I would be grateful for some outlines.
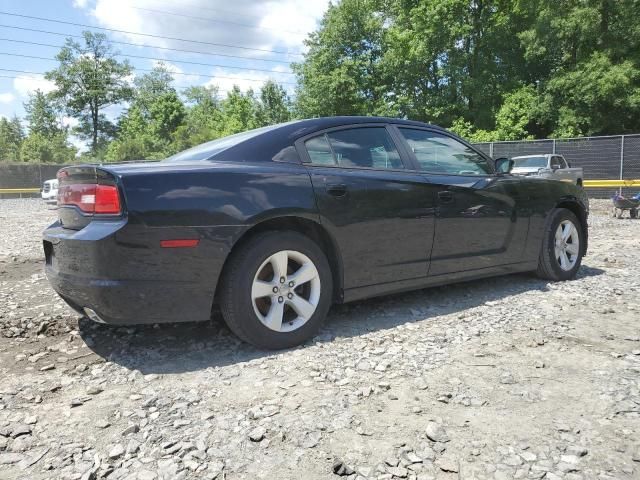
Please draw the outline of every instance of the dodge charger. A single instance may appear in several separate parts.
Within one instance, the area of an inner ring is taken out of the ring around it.
[[[331,305],[375,296],[515,272],[532,272],[549,281],[569,280],[575,277],[587,248],[588,200],[582,188],[565,182],[510,174],[514,162],[506,158],[495,160],[444,129],[415,121],[370,117],[335,117],[295,121],[253,130],[208,142],[158,162],[68,166],[59,171],[58,220],[43,232],[47,276],[54,289],[74,309],[95,321],[116,325],[208,320],[219,309],[230,329],[242,339],[264,349],[293,347],[315,336]]]

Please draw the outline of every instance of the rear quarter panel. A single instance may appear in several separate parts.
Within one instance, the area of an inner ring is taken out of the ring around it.
[[[172,280],[193,280],[199,278],[215,285],[225,260],[232,246],[246,230],[267,219],[284,216],[297,216],[319,221],[310,176],[302,165],[273,163],[265,164],[208,164],[189,166],[163,164],[140,170],[113,171],[122,187],[128,219],[126,227],[117,232],[117,242],[139,251],[135,258],[147,258],[144,265],[133,263],[130,269],[144,268],[158,274],[169,275]],[[160,249],[160,239],[200,238],[200,245],[194,249]],[[166,268],[175,262],[176,257],[182,257],[177,267]]]
[[[560,204],[573,203],[579,206],[588,216],[589,205],[587,195],[583,189],[571,183],[537,177],[522,177],[521,182],[522,195],[526,199],[523,204],[530,215],[529,233],[524,255],[526,259],[535,261],[538,257],[543,238],[546,222],[550,212]],[[587,234],[586,225],[585,226],[585,234]]]

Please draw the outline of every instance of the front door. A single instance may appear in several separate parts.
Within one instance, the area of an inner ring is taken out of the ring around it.
[[[519,216],[517,180],[507,176],[495,175],[488,159],[455,138],[439,131],[402,127],[397,129],[406,141],[418,168],[422,171],[425,178],[435,191],[437,202],[436,226],[429,273],[432,276],[477,270],[520,261],[527,234],[528,218]]]
[[[303,151],[312,181],[322,222],[329,230],[338,244],[342,256],[345,289],[369,286],[404,280],[426,278],[434,233],[435,200],[433,192],[418,173],[408,171],[387,128],[379,125],[334,129],[299,142],[298,146]]]

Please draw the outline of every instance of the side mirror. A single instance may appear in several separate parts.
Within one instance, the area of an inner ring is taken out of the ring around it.
[[[501,173],[503,174],[510,173],[513,168],[515,163],[512,159],[506,157],[502,157],[495,160],[495,168],[497,173]]]

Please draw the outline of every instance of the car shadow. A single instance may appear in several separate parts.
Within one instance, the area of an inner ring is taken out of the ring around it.
[[[235,364],[282,353],[258,349],[241,341],[230,332],[219,315],[215,315],[213,321],[193,323],[178,323],[123,327],[117,327],[95,323],[86,318],[79,320],[79,333],[91,350],[104,359],[130,369],[138,370],[144,374],[165,374],[189,372]],[[525,274],[515,274],[506,276],[472,281],[375,298],[332,307],[326,322],[316,337],[298,348],[306,348],[319,342],[330,342],[337,338],[355,337],[371,332],[394,328],[399,325],[415,321],[422,321],[442,315],[457,313],[516,294],[548,290],[548,283]],[[578,279],[606,273],[601,269],[583,266],[578,273]]]

